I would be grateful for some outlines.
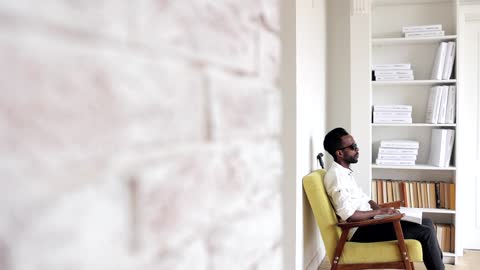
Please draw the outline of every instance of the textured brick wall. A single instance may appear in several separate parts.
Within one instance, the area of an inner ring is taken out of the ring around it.
[[[0,270],[61,270],[182,269],[208,270],[280,269],[282,262],[282,239],[280,182],[282,173],[281,147],[279,143],[281,124],[281,93],[277,86],[280,55],[278,0],[192,0],[188,1],[146,0],[133,1],[121,0],[82,1],[54,0],[0,0]]]

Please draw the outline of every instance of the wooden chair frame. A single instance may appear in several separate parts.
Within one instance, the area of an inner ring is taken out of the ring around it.
[[[414,270],[414,266],[413,262],[409,260],[408,250],[407,250],[401,226],[400,221],[404,214],[397,215],[381,219],[372,219],[355,222],[341,222],[336,224],[341,228],[342,232],[335,251],[334,260],[331,264],[331,270],[343,270],[366,269],[401,269]],[[394,262],[376,263],[350,264],[338,264],[342,255],[343,249],[347,240],[349,230],[354,227],[359,227],[368,226],[376,224],[382,224],[385,223],[393,223],[394,229],[396,234],[398,246],[401,256],[401,261]],[[379,205],[382,207],[390,207],[399,208],[403,201],[398,201]]]

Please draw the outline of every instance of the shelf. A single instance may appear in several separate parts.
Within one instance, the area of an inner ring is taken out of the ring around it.
[[[402,124],[387,124],[371,123],[371,126],[374,127],[456,127],[456,124],[439,124],[421,123]]]
[[[448,167],[438,167],[429,165],[425,165],[421,164],[413,166],[394,166],[382,165],[372,164],[372,168],[375,169],[397,169],[416,170],[431,170],[448,171],[452,171],[456,170],[456,167],[452,166]]]
[[[406,38],[404,37],[392,38],[372,38],[372,46],[391,45],[398,45],[415,44],[436,43],[444,41],[449,41],[456,40],[457,36],[455,35],[448,35],[444,36],[428,37]]]
[[[371,82],[372,86],[391,85],[432,85],[447,84],[451,84],[456,83],[456,79],[453,79],[449,80],[420,80],[400,81],[373,81]]]

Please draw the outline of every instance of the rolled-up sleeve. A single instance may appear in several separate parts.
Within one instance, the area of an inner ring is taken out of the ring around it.
[[[357,207],[352,203],[352,201],[350,197],[350,193],[345,190],[346,189],[338,188],[333,188],[329,194],[330,198],[338,216],[343,220],[347,220],[350,217],[355,213]]]

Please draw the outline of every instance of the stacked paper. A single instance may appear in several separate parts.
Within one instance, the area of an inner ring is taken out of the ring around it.
[[[419,145],[419,141],[407,140],[382,140],[380,144],[376,161],[376,164],[381,165],[406,166],[411,166],[415,165],[416,160],[418,153]]]
[[[380,64],[372,65],[373,75],[373,81],[403,81],[414,80],[413,70],[411,68],[411,64],[407,63],[402,63],[398,64]]]
[[[445,33],[442,29],[442,25],[421,25],[417,26],[410,26],[402,27],[402,31],[404,34],[405,38],[416,38],[427,37],[444,36]]]
[[[397,124],[412,123],[412,105],[375,105],[373,112],[373,123],[393,124]]]

